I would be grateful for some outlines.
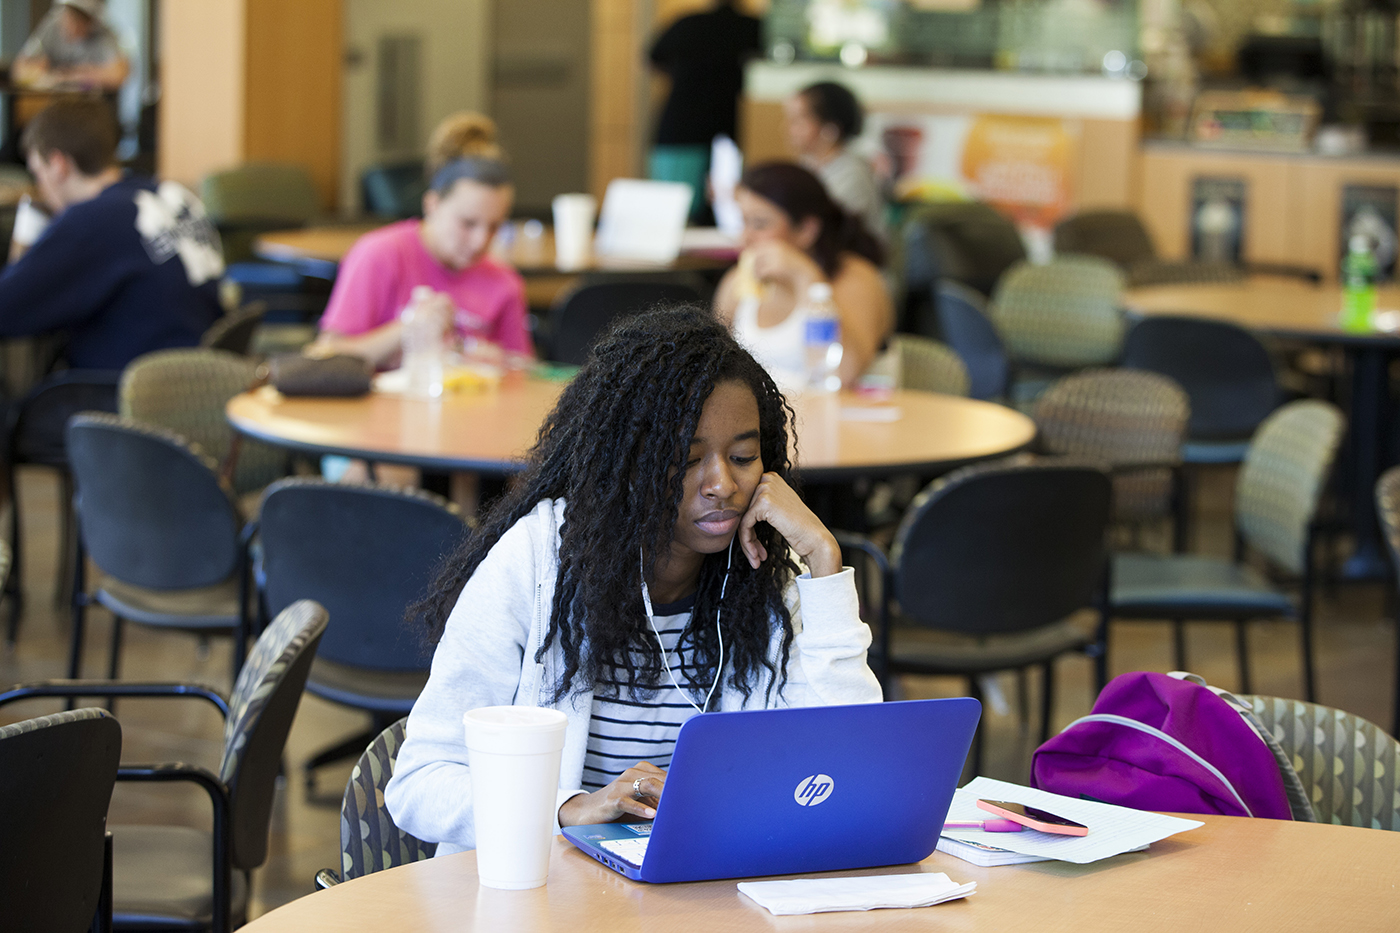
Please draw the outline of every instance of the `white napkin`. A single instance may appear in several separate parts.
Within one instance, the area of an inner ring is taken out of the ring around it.
[[[775,915],[789,915],[821,912],[923,907],[965,897],[975,893],[976,882],[958,885],[943,873],[914,873],[910,874],[792,880],[738,883],[738,890]]]

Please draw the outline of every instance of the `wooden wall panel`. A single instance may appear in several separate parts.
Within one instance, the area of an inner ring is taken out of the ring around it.
[[[204,174],[236,164],[244,157],[244,0],[199,0],[195,2],[163,2],[159,15],[162,95],[159,113],[157,168],[159,175],[179,181],[196,192]]]
[[[246,0],[247,18],[244,157],[248,159],[302,163],[311,171],[326,210],[337,204],[341,155],[341,102],[344,35],[342,0]]]
[[[1332,159],[1305,154],[1289,155],[1214,152],[1181,146],[1149,148],[1142,155],[1142,182],[1136,208],[1148,226],[1161,253],[1167,258],[1182,258],[1188,254],[1193,179],[1203,176],[1243,178],[1247,181],[1245,255],[1250,261],[1290,263],[1317,269],[1335,280],[1340,249],[1340,220],[1342,189],[1346,184],[1400,185],[1400,160],[1379,158],[1357,159]]]

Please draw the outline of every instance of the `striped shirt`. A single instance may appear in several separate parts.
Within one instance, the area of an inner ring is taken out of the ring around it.
[[[696,687],[692,682],[693,645],[688,641],[676,650],[689,621],[695,600],[693,596],[679,602],[654,606],[654,622],[672,672],[687,695],[679,694],[663,670],[657,691],[649,699],[637,698],[627,687],[620,687],[614,696],[605,696],[616,683],[606,681],[598,685],[593,701],[582,781],[583,788],[592,791],[607,785],[641,760],[668,770],[680,726],[698,712],[687,699],[702,704],[710,683]]]

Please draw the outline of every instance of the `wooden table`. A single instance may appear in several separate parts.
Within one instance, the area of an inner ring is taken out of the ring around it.
[[[523,276],[593,273],[629,273],[667,271],[704,271],[724,268],[733,263],[732,257],[704,252],[682,254],[673,263],[650,263],[637,260],[619,260],[597,257],[585,268],[562,270],[556,265],[553,230],[546,224],[540,237],[530,238],[523,233],[524,224],[517,221],[508,246],[503,246],[504,238],[498,237],[492,253],[512,266]],[[310,260],[316,262],[338,264],[358,239],[366,233],[378,228],[381,224],[351,224],[307,227],[263,234],[254,241],[254,250],[262,257],[270,260],[295,263]]]
[[[965,899],[928,908],[774,917],[737,892],[734,881],[652,886],[624,879],[557,838],[547,887],[526,891],[499,891],[478,887],[474,851],[428,860],[366,876],[288,903],[242,928],[250,933],[314,933],[360,929],[377,933],[465,933],[476,931],[603,933],[711,933],[715,931],[976,931],[1056,933],[1173,933],[1205,931],[1236,933],[1339,930],[1354,933],[1400,931],[1400,833],[1318,824],[1203,816],[1204,827],[1153,844],[1149,850],[1082,867],[1058,861],[983,869],[937,852],[921,864],[838,874],[944,872],[957,882],[977,881],[977,893]]]
[[[1390,286],[1379,291],[1378,312],[1390,329],[1359,333],[1342,330],[1339,321],[1342,301],[1341,288],[1334,286],[1314,285],[1295,278],[1257,276],[1238,283],[1219,284],[1152,286],[1129,290],[1124,297],[1130,311],[1146,314],[1180,314],[1224,319],[1262,333],[1311,341],[1344,345],[1400,347],[1400,288]]]
[[[1341,570],[1347,579],[1388,579],[1392,570],[1381,543],[1373,497],[1376,480],[1392,460],[1386,447],[1392,424],[1388,371],[1391,361],[1400,354],[1400,288],[1390,287],[1379,290],[1377,309],[1378,329],[1361,333],[1343,330],[1338,321],[1343,299],[1340,287],[1314,285],[1298,279],[1257,276],[1238,283],[1144,287],[1127,291],[1124,301],[1130,312],[1147,315],[1164,314],[1192,315],[1226,320],[1260,333],[1341,347],[1347,355],[1351,386],[1347,452],[1350,512],[1356,548]]]
[[[517,471],[563,386],[517,373],[507,376],[499,390],[475,394],[451,394],[440,400],[413,399],[378,392],[359,399],[285,398],[268,386],[236,397],[227,404],[227,418],[238,431],[268,443],[312,454],[337,454],[444,471],[470,470],[497,474]],[[848,395],[796,395],[791,400],[797,413],[797,462],[805,479],[830,480],[908,472],[925,474],[941,472],[962,464],[1015,452],[1027,446],[1035,437],[1035,424],[1022,414],[992,403],[915,391],[899,391],[891,401],[901,416],[893,422],[854,420],[851,415],[869,414],[882,406]]]

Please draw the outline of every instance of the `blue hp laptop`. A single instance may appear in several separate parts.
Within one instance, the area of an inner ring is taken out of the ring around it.
[[[632,880],[661,883],[815,872],[918,862],[934,851],[982,709],[975,698],[954,698],[860,705],[711,713],[694,717],[682,725],[655,820],[650,823],[612,823],[564,827],[563,834],[579,849]]]

